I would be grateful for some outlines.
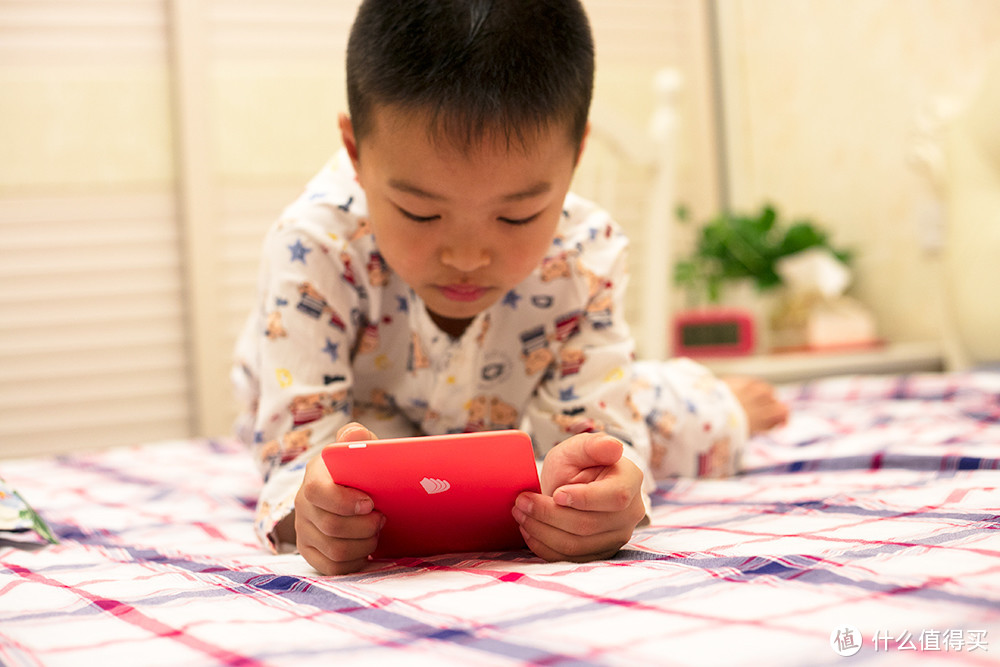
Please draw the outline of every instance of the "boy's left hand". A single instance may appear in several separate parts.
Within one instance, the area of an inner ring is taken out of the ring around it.
[[[564,560],[582,562],[608,558],[616,554],[631,538],[634,529],[646,514],[641,491],[643,474],[636,465],[622,455],[624,445],[616,439],[603,433],[587,433],[571,437],[551,450],[546,457],[541,472],[542,495],[526,492],[519,495],[512,512],[519,525],[527,546],[538,556],[550,561]]]

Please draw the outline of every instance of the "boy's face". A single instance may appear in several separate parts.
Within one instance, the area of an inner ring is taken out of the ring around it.
[[[370,226],[385,261],[424,301],[434,321],[445,331],[457,336],[467,325],[469,320],[501,299],[508,291],[527,277],[540,263],[554,237],[578,155],[565,130],[557,127],[542,134],[526,149],[490,139],[463,152],[444,139],[433,140],[423,115],[383,107],[376,112],[372,130],[357,146],[349,119],[345,115],[340,119],[343,138],[368,201]]]

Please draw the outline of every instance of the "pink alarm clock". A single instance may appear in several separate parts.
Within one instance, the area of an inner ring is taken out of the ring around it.
[[[707,308],[679,312],[674,318],[674,352],[675,356],[706,357],[740,356],[752,354],[755,350],[756,340],[753,314],[747,311],[733,308]]]

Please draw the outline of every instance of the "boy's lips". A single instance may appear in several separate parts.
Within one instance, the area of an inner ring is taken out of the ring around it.
[[[438,290],[449,300],[465,302],[472,302],[481,299],[490,289],[484,286],[465,284],[438,285]]]

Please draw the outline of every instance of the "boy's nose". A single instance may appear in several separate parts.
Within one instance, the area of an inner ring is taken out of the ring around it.
[[[443,248],[441,256],[442,263],[464,273],[468,273],[487,266],[490,262],[490,252],[481,242],[474,239],[462,240],[454,239]]]

